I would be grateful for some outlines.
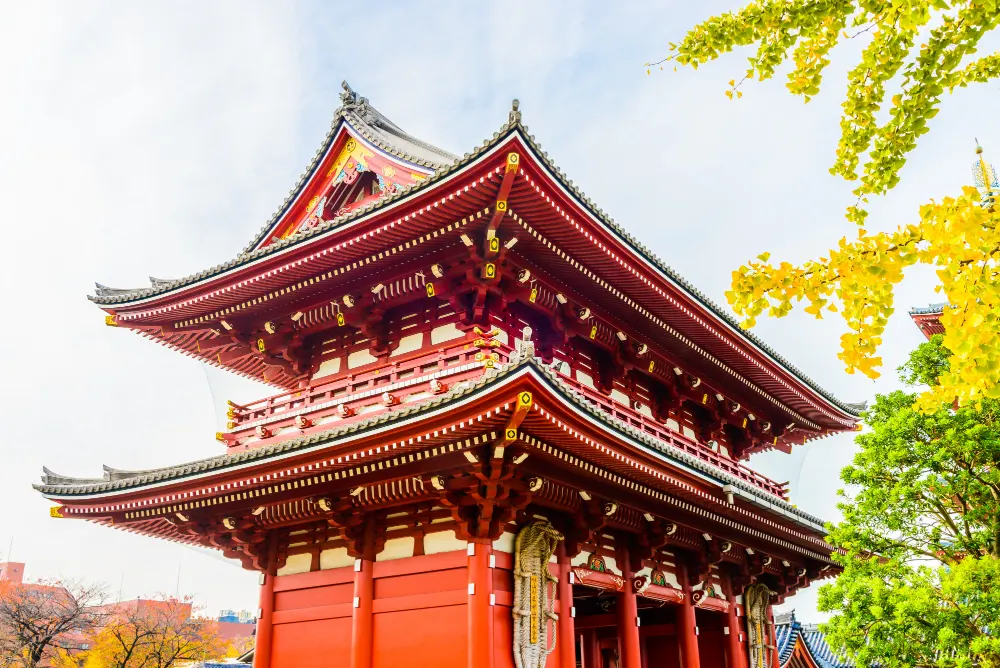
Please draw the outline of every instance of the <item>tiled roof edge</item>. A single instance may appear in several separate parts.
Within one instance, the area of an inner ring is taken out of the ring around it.
[[[543,364],[538,358],[528,357],[485,373],[481,378],[463,387],[457,387],[429,401],[404,409],[362,420],[339,428],[237,453],[227,454],[174,466],[138,472],[135,477],[114,477],[109,481],[96,482],[92,479],[74,479],[63,476],[65,480],[80,480],[79,489],[66,489],[74,485],[68,482],[57,485],[33,485],[34,489],[46,495],[82,495],[140,487],[147,484],[177,479],[210,470],[224,470],[230,466],[256,460],[266,460],[272,456],[298,449],[327,443],[344,435],[414,415],[475,392],[523,367],[532,366],[561,395],[614,430],[654,451],[711,477],[724,484],[732,485],[784,511],[784,515],[793,515],[822,527],[823,520],[799,509],[787,502],[747,483],[683,451],[661,445],[659,440],[622,422],[600,410],[559,378],[557,372]]]
[[[845,412],[854,417],[858,417],[865,407],[864,403],[851,403],[842,401],[826,390],[749,331],[743,329],[738,322],[699,290],[682,277],[653,252],[619,225],[568,178],[541,147],[525,126],[518,121],[518,128],[522,131],[522,135],[546,167],[573,195],[589,212],[608,226],[628,245],[636,252],[648,260],[716,316],[727,323],[749,342],[772,358],[781,366],[812,389]]]
[[[490,138],[452,164],[440,168],[422,181],[399,190],[394,194],[354,210],[347,214],[276,241],[266,246],[254,249],[282,212],[314,169],[327,144],[341,125],[338,119],[310,167],[290,193],[282,207],[258,234],[254,241],[235,258],[188,276],[170,281],[161,280],[148,288],[126,289],[111,288],[97,283],[96,295],[88,295],[89,300],[100,306],[110,307],[163,294],[208,278],[297,244],[365,216],[377,210],[391,205],[436,183],[473,162],[508,136],[513,126],[506,124]]]
[[[946,301],[939,303],[932,303],[925,307],[914,307],[909,310],[909,315],[938,315],[943,314],[944,308],[949,305]]]
[[[836,407],[852,417],[859,417],[866,404],[842,401],[825,389],[753,334],[743,329],[736,320],[695,287],[678,274],[653,252],[619,225],[568,178],[541,147],[521,120],[520,111],[515,107],[508,121],[492,137],[451,165],[438,170],[422,182],[401,190],[392,196],[372,203],[341,217],[290,236],[262,248],[248,251],[259,239],[233,260],[171,282],[162,282],[152,287],[129,293],[100,286],[109,293],[87,297],[99,305],[110,306],[156,295],[201,280],[298,243],[363,216],[426,188],[470,163],[506,138],[511,132],[518,131],[542,163],[579,202],[589,212],[606,225],[629,246],[655,266],[714,315],[729,325],[740,336],[771,358],[780,366]],[[316,165],[325,148],[321,147],[310,168],[293,191],[297,192]],[[329,142],[339,126],[339,120],[334,126],[324,145]]]

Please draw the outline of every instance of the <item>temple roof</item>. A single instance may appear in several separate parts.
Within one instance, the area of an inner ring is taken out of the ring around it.
[[[947,306],[947,302],[942,302],[940,303],[933,303],[923,307],[914,307],[909,310],[909,315],[938,315],[943,314],[944,307]]]
[[[944,308],[948,306],[948,302],[942,302],[938,303],[932,303],[925,307],[914,307],[909,310],[909,315],[918,328],[925,336],[929,340],[933,335],[940,334],[944,334],[945,331],[940,319],[944,312]]]
[[[167,467],[133,472],[120,471],[106,467],[104,478],[75,478],[55,474],[45,468],[41,484],[33,487],[52,500],[120,494],[150,486],[158,486],[235,468],[243,468],[285,456],[332,444],[339,439],[422,416],[476,394],[485,393],[522,372],[532,373],[550,389],[553,395],[600,423],[602,427],[631,442],[639,449],[653,454],[679,469],[713,481],[718,486],[731,486],[738,497],[807,528],[814,533],[825,534],[822,520],[773,495],[766,492],[599,409],[562,381],[557,373],[538,358],[526,354],[512,362],[487,371],[477,380],[457,383],[446,392],[421,402],[324,431],[264,446]]]
[[[515,134],[528,146],[541,164],[584,209],[619,239],[705,308],[735,334],[846,414],[857,417],[866,404],[843,402],[824,389],[753,334],[741,328],[736,319],[680,276],[643,244],[633,237],[583,193],[551,160],[522,123],[519,102],[515,100],[507,122],[487,141],[460,159],[406,134],[345,84],[344,104],[338,109],[330,132],[302,177],[283,205],[244,251],[231,260],[189,276],[171,281],[151,278],[151,287],[131,290],[112,288],[98,284],[96,294],[88,298],[105,309],[128,307],[139,301],[145,303],[168,293],[190,287],[195,284],[304,244],[310,239],[373,214],[417,193],[428,190],[451,174],[468,166]],[[348,125],[384,150],[396,156],[433,169],[428,178],[344,215],[263,245],[269,231],[274,229],[282,214],[309,180],[344,123]]]
[[[341,105],[335,112],[330,130],[297,183],[279,208],[243,252],[249,252],[259,247],[267,241],[268,233],[273,229],[308,182],[337,137],[343,124],[348,125],[377,147],[406,162],[427,168],[434,173],[459,161],[457,156],[408,134],[370,104],[367,98],[358,95],[345,80],[342,84]]]
[[[775,616],[775,624],[777,649],[781,668],[853,668],[854,664],[836,656],[827,643],[824,635],[817,625],[805,625],[797,621],[793,612]]]

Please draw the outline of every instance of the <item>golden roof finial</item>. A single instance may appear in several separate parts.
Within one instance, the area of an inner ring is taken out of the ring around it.
[[[996,173],[992,165],[986,162],[983,156],[983,149],[976,138],[976,150],[977,158],[972,167],[974,180],[974,184],[985,196],[990,194],[994,189],[1000,189],[1000,184],[997,179]]]
[[[973,183],[982,195],[982,203],[983,207],[993,212],[997,196],[1000,192],[1000,182],[992,165],[986,162],[983,156],[983,149],[976,138],[976,147],[977,161],[972,165],[973,177]]]

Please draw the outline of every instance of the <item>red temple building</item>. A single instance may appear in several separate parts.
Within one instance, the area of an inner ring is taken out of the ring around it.
[[[983,194],[982,201],[982,206],[990,210],[995,206],[996,197],[1000,194],[1000,181],[992,164],[988,163],[983,155],[983,150],[977,140],[976,159],[972,165],[973,185]],[[944,311],[948,306],[947,302],[931,303],[925,307],[915,307],[910,309],[909,314],[911,319],[925,337],[929,340],[932,336],[945,333],[945,329],[941,321]]]
[[[942,315],[947,303],[933,303],[925,307],[914,307],[910,309],[909,314],[911,319],[921,332],[928,340],[936,334],[944,334],[944,329],[940,321]]]
[[[407,135],[345,84],[341,108],[314,159],[274,217],[235,259],[192,276],[132,290],[99,287],[93,299],[115,328],[132,330],[180,353],[272,386],[274,394],[255,403],[230,405],[228,429],[216,436],[224,451],[210,458],[149,471],[105,470],[89,480],[46,471],[37,490],[57,504],[53,512],[172,541],[212,547],[260,574],[260,609],[254,661],[258,668],[441,666],[512,668],[778,667],[771,605],[835,571],[821,521],[790,504],[787,487],[751,470],[745,462],[753,452],[790,449],[812,439],[855,428],[860,406],[841,403],[748,333],[598,209],[548,158],[522,124],[517,101],[498,133],[462,158]]]

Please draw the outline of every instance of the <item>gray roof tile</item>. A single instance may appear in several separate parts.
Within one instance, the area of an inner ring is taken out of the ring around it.
[[[244,252],[232,260],[184,278],[167,283],[158,281],[152,287],[131,291],[98,286],[97,295],[88,298],[101,306],[113,306],[164,293],[190,284],[300,243],[365,215],[376,209],[390,205],[419,191],[429,188],[435,183],[470,163],[515,132],[522,136],[547,169],[596,217],[605,224],[628,245],[645,258],[717,317],[731,327],[743,338],[770,357],[779,365],[847,414],[858,417],[867,404],[843,402],[823,388],[752,333],[741,328],[737,320],[678,274],[661,259],[619,225],[572,182],[553,162],[522,123],[519,101],[514,100],[508,120],[493,137],[449,165],[439,167],[429,178],[345,215],[276,241],[264,247],[251,250],[279,217],[281,209]],[[292,192],[298,192],[317,163],[315,159]],[[344,106],[338,110],[338,118],[350,123],[355,116],[351,111],[345,118]],[[345,92],[341,99],[358,97],[345,83]],[[330,142],[338,126],[336,122],[325,142]],[[364,100],[366,109],[373,110],[364,98],[358,98]]]
[[[475,392],[522,368],[531,367],[561,395],[610,428],[642,444],[650,450],[755,496],[766,494],[760,489],[690,454],[668,445],[655,437],[606,413],[561,380],[558,373],[529,354],[487,372],[477,380],[458,383],[447,392],[406,408],[389,412],[330,430],[236,453],[227,454],[174,466],[135,472],[119,471],[105,466],[105,479],[72,478],[65,476],[55,477],[47,468],[41,485],[32,486],[46,496],[63,497],[111,492],[126,489],[137,489],[149,484],[178,480],[207,471],[219,471],[251,461],[264,461],[284,453],[330,443],[344,436],[422,413]],[[822,525],[822,520],[777,497],[767,495],[767,502],[785,512],[815,524]]]

